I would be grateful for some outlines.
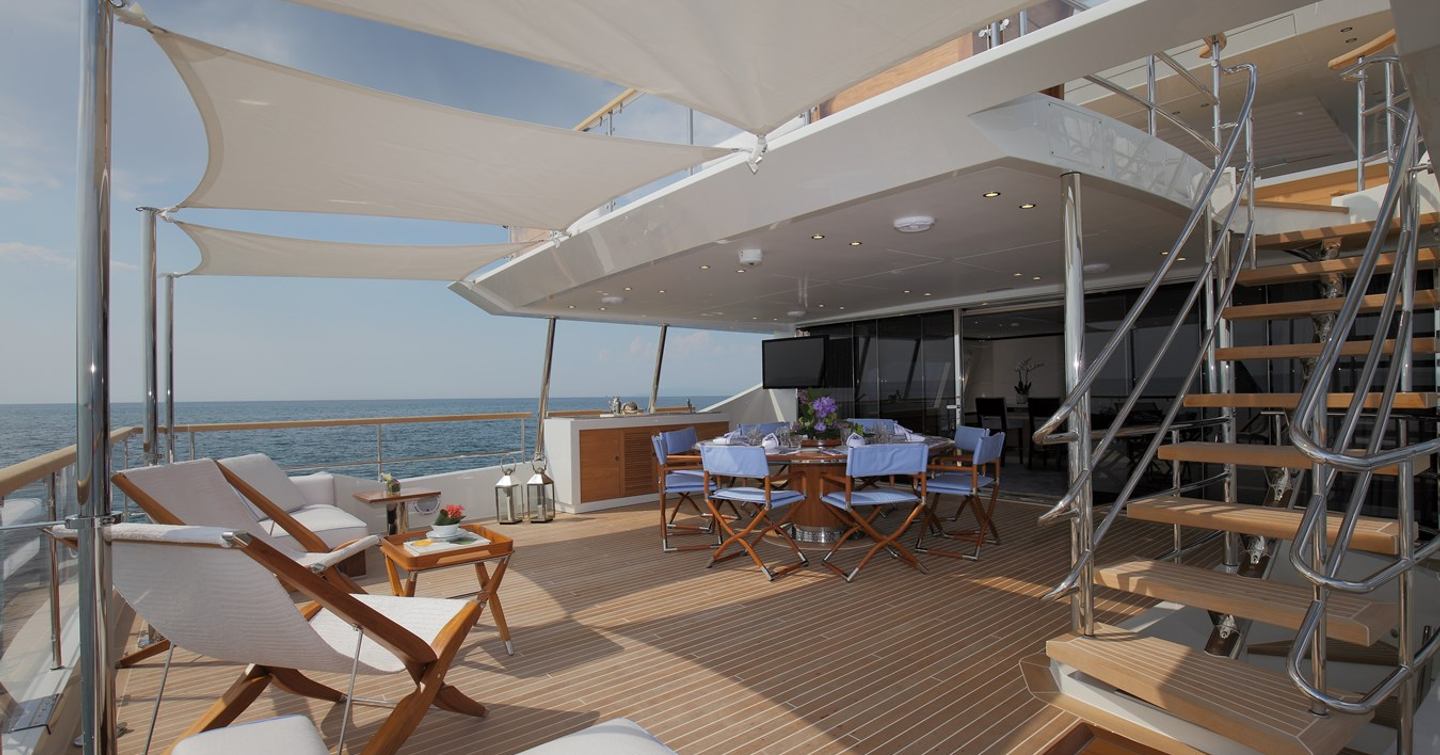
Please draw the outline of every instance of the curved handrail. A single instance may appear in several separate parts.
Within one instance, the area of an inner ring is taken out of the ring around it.
[[[1209,210],[1211,199],[1246,130],[1236,126],[1226,141],[1217,163],[1188,216],[1181,232],[1152,277],[1100,353],[1090,365],[1057,411],[1032,434],[1033,441],[1042,445],[1049,443],[1059,428],[1074,412],[1126,338],[1178,260],[1180,250],[1190,239]],[[1092,469],[1085,469],[1055,506],[1040,517],[1041,524],[1054,521],[1071,509],[1092,473]],[[1253,108],[1258,77],[1256,68],[1249,63],[1225,68],[1227,75],[1244,71],[1248,73],[1247,90],[1236,123],[1248,123]],[[1117,428],[1123,425],[1138,398],[1138,392],[1132,392],[1111,426]],[[1229,223],[1246,193],[1237,191],[1224,226],[1228,231]],[[1108,434],[1094,450],[1095,455],[1102,453],[1113,440],[1113,434]],[[1213,263],[1213,251],[1207,248],[1207,271]],[[1173,325],[1166,344],[1175,332]],[[1204,280],[1203,274],[1196,283]]]

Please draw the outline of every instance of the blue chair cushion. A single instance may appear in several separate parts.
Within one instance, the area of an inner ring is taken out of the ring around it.
[[[971,495],[978,491],[987,487],[993,483],[994,479],[990,476],[982,474],[978,479],[978,486],[972,486],[971,472],[958,472],[956,473],[944,473],[930,479],[927,483],[927,491],[931,493],[957,495]]]
[[[703,475],[689,474],[681,472],[672,472],[666,475],[665,486],[667,492],[678,493],[699,492],[705,489]],[[710,487],[714,487],[713,481]]]
[[[901,490],[880,488],[867,490],[853,491],[851,497],[851,506],[901,505],[918,503],[918,498],[912,493],[907,490]],[[847,508],[844,492],[834,492],[823,495],[821,500],[828,505],[842,509]]]
[[[763,488],[749,487],[730,487],[717,490],[711,494],[712,498],[758,504],[765,504],[765,494]],[[804,499],[804,494],[797,491],[771,489],[771,507],[778,507],[788,505]]]

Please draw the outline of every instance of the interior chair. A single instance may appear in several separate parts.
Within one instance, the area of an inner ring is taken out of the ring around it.
[[[916,552],[978,560],[984,543],[1001,544],[998,531],[993,522],[993,512],[1000,490],[1000,468],[1005,446],[1005,433],[995,433],[981,439],[970,459],[956,462],[930,464],[928,468],[932,475],[926,483],[930,499],[923,506],[923,519],[913,548]],[[947,531],[940,522],[937,512],[940,497],[945,495],[958,496],[962,498],[950,521],[956,521],[967,508],[972,509],[976,525],[973,529]],[[967,553],[942,550],[926,546],[925,541],[928,535],[974,543],[973,551]],[[982,501],[980,495],[989,490],[989,501]]]
[[[1026,407],[1029,419],[1029,429],[1038,429],[1058,411],[1062,401],[1055,397],[1032,397],[1028,401]],[[1023,440],[1028,444],[1029,449],[1028,458],[1028,466],[1033,467],[1038,458],[1048,466],[1048,461],[1052,458],[1064,459],[1066,453],[1064,445],[1038,445],[1034,442],[1033,437],[1028,437]]]
[[[845,477],[826,476],[825,480],[841,487],[842,491],[825,493],[821,501],[839,511],[852,523],[822,560],[824,565],[839,574],[848,582],[853,581],[863,567],[883,549],[924,573],[924,569],[913,553],[897,541],[906,532],[922,509],[926,493],[926,475],[929,453],[928,445],[919,443],[873,444],[849,449]],[[847,540],[861,532],[875,541],[849,573],[835,565],[831,560]],[[874,521],[885,508],[909,506],[909,514],[901,524],[888,534],[881,533],[874,525]],[[865,490],[855,489],[858,481],[886,476],[891,484],[887,487],[876,486]],[[899,486],[896,479],[901,476],[909,477],[908,487]]]
[[[487,603],[483,600],[425,598],[350,594],[327,582],[254,534],[222,528],[120,523],[110,528],[114,587],[142,618],[165,634],[175,645],[219,661],[248,664],[232,685],[183,733],[181,738],[231,724],[271,683],[291,693],[347,705],[342,723],[342,738],[357,675],[406,674],[416,690],[401,698],[362,750],[369,755],[396,753],[432,705],[456,713],[484,717],[486,708],[446,682],[444,677]],[[307,676],[305,671],[348,675],[350,688],[345,694]],[[296,591],[313,602],[297,604],[287,591]],[[74,542],[74,531],[61,531],[56,536]]]
[[[705,498],[714,523],[720,528],[725,539],[716,547],[708,567],[742,554],[748,554],[767,579],[773,580],[808,563],[808,559],[783,527],[793,514],[792,505],[804,499],[804,493],[777,488],[778,484],[789,479],[771,474],[765,450],[759,447],[707,445],[700,446],[705,487],[709,490],[714,478],[729,478],[733,481],[753,480],[760,483],[760,487],[731,485],[712,489]],[[798,560],[773,569],[759,556],[754,547],[767,533],[774,533],[784,541]],[[720,502],[727,502],[752,512],[747,522],[737,529],[719,513]],[[772,515],[782,509],[786,512],[779,521],[773,520]]]
[[[298,550],[316,550],[315,543],[301,544],[290,532],[290,528],[280,525],[272,509],[279,509],[301,528],[317,536],[327,549],[369,534],[369,528],[364,521],[337,505],[335,477],[327,474],[290,478],[268,455],[256,453],[222,459],[218,463],[232,484],[252,502],[259,498],[269,502],[273,508],[252,503],[261,519],[261,524],[278,544]]]
[[[329,755],[326,745],[312,722],[303,716],[293,714],[274,718],[233,725],[193,735],[177,742],[170,751],[171,755],[253,755],[257,753],[285,753],[289,755]]]
[[[677,468],[668,463],[669,454],[666,441],[663,435],[652,436],[652,445],[657,461],[657,491],[661,521],[660,528],[662,551],[667,553],[711,548],[711,544],[697,544],[682,546],[671,545],[670,534],[711,534],[714,530],[713,520],[702,526],[675,523],[675,518],[683,505],[688,505],[699,515],[706,515],[692,496],[707,492],[707,485],[703,471],[698,468]],[[671,496],[676,496],[674,508],[669,507],[668,501]]]
[[[1009,417],[1005,399],[1001,397],[977,397],[975,401],[977,417],[981,427],[988,429],[993,433],[1001,433],[1016,439],[1016,450],[1018,459],[1021,463],[1025,462],[1023,437],[1024,433],[1023,424],[1017,421],[1012,421]]]

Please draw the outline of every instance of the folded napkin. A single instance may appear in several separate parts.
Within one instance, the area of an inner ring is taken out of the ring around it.
[[[846,445],[850,447],[858,447],[867,445],[864,437],[858,433],[853,432],[846,438]]]
[[[774,451],[779,449],[780,445],[779,439],[775,433],[769,433],[762,439],[761,446],[767,451]]]
[[[734,445],[739,444],[740,434],[738,431],[732,431],[715,438],[712,442],[715,445]]]
[[[905,430],[904,433],[907,442],[924,442],[927,440],[926,436]]]

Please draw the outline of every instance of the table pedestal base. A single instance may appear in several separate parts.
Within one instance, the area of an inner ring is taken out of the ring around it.
[[[844,533],[844,528],[838,527],[815,526],[792,524],[792,537],[800,544],[833,545]]]

